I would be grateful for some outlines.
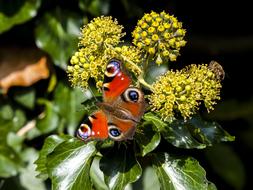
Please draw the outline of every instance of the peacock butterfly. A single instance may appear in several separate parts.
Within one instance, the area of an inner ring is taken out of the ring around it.
[[[140,120],[144,113],[145,107],[144,93],[140,89],[132,86],[132,81],[129,75],[124,72],[122,62],[116,59],[111,59],[107,65],[104,78],[103,89],[103,101],[96,105],[100,108],[88,117],[87,121],[80,126],[77,132],[77,136],[82,140],[86,141],[91,140],[103,140],[109,138],[116,141],[120,141],[130,139],[132,139],[136,129],[136,126]]]

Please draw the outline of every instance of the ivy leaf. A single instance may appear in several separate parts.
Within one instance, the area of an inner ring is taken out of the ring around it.
[[[17,154],[12,148],[8,146],[7,141],[7,136],[9,132],[13,127],[12,123],[10,122],[0,125],[0,167],[0,177],[9,177],[17,175],[17,174],[20,169],[22,165],[21,159],[20,158]]]
[[[233,141],[234,137],[229,134],[223,129],[221,127],[218,123],[205,121],[199,117],[194,117],[186,121],[180,120],[176,120],[172,123],[166,127],[163,133],[164,138],[173,144],[174,146],[184,148],[204,148],[207,146],[211,146],[214,144],[221,142],[229,141]]]
[[[168,124],[163,121],[158,117],[154,114],[150,112],[146,113],[143,117],[144,120],[149,122],[153,124],[156,128],[157,131],[160,132],[167,126],[167,125]]]
[[[43,133],[48,133],[54,130],[58,127],[59,121],[59,117],[56,111],[55,105],[51,102],[45,99],[38,99],[38,104],[45,105],[45,111],[39,116],[37,120],[36,127]]]
[[[90,172],[90,176],[93,184],[95,188],[95,189],[104,190],[108,190],[108,188],[104,181],[104,175],[102,171],[101,171],[99,167],[99,163],[101,158],[97,156],[97,157],[94,158],[91,166]]]
[[[230,141],[234,141],[235,139],[235,137],[230,135],[228,132],[223,129],[222,128],[217,122],[211,122],[205,121],[199,117],[194,117],[188,121],[189,129],[192,130],[192,134],[198,138],[198,140],[204,143],[209,146],[213,145],[215,143],[225,142]]]
[[[152,125],[149,125],[151,124],[147,122],[143,124],[143,126],[138,127],[138,131],[140,131],[141,132],[136,132],[135,137],[136,140],[139,145],[141,151],[141,155],[144,156],[155,149],[159,144],[160,142],[160,133],[156,132],[152,127]]]
[[[135,183],[133,185],[133,189],[136,190],[140,189],[143,190],[160,190],[160,184],[154,169],[150,166],[149,166],[144,169],[143,174],[139,180]]]
[[[10,105],[8,104],[1,104],[0,109],[0,121],[9,120],[11,120],[14,116],[14,111]]]
[[[91,163],[97,151],[95,147],[95,142],[93,141],[86,144],[83,142],[75,138],[71,138],[63,142],[56,147],[51,154],[47,156],[47,164],[49,176],[52,181],[52,190],[76,190],[83,189],[88,190],[92,189],[92,185],[89,174]]]
[[[64,123],[67,127],[68,133],[72,135],[75,133],[77,127],[80,122],[80,121],[84,116],[86,110],[82,109],[80,104],[88,98],[83,92],[81,89],[75,88],[74,89],[70,87],[65,84],[60,82],[57,86],[55,90],[54,97],[54,105],[57,110],[57,111]]]
[[[22,110],[13,108],[11,105],[7,104],[0,104],[0,127],[3,127],[8,124],[9,128],[7,126],[7,130],[10,131],[16,131],[20,129],[24,125],[26,121],[26,117],[23,111]],[[3,136],[2,133],[0,133],[0,140]]]
[[[206,150],[206,153],[207,159],[210,163],[214,171],[229,184],[236,189],[243,189],[246,179],[244,166],[242,162],[236,153],[229,146],[221,144],[220,144]],[[226,155],[226,157],[224,160],[224,155]]]
[[[209,183],[206,178],[206,174],[204,170],[199,164],[196,160],[190,157],[186,158],[177,158],[169,156],[166,152],[162,154],[156,154],[154,155],[153,166],[160,182],[161,190],[207,190],[209,185]]]
[[[93,16],[106,15],[108,14],[110,6],[110,1],[112,0],[79,0],[79,6],[84,12],[88,12],[92,14]]]
[[[10,139],[11,139],[13,135],[13,131],[14,131],[19,128],[20,128],[20,124],[15,123],[20,121],[22,126],[23,122],[25,118],[20,119],[19,116],[17,118],[17,110],[14,110],[10,105],[6,104],[7,105],[1,105],[0,110],[0,177],[9,177],[17,175],[17,174],[22,166],[22,161],[15,150],[10,146],[15,145],[13,144],[19,145],[20,142],[21,144],[22,139],[20,139],[15,142],[10,143]],[[5,114],[1,112],[6,111]],[[17,148],[17,152],[19,150],[18,146]]]
[[[22,136],[20,136],[13,132],[9,132],[7,135],[6,143],[7,143],[9,147],[10,147],[17,152],[20,152],[22,148],[22,144],[24,140],[24,137]]]
[[[32,110],[34,108],[35,100],[35,90],[33,89],[28,89],[30,90],[26,90],[26,91],[19,94],[16,94],[14,97],[15,100],[20,104],[26,107],[27,108]]]
[[[0,33],[4,33],[3,32],[8,30],[14,26],[14,25],[21,24],[36,16],[37,12],[38,7],[39,8],[41,1],[39,0],[17,0],[9,2],[4,0],[0,0],[1,7],[0,8]]]
[[[166,140],[172,144],[177,147],[184,148],[196,148],[201,149],[207,147],[205,146],[210,146],[216,143],[228,141],[233,141],[234,137],[229,134],[223,129],[221,127],[218,123],[205,121],[199,117],[196,116],[186,121],[179,119],[176,120],[171,123],[166,122],[162,121],[159,117],[154,114],[150,112],[144,115],[144,120],[148,121],[153,123],[153,124]]]
[[[18,171],[19,171],[22,165],[21,160],[17,154],[9,147],[3,144],[0,144],[0,177],[9,177],[17,175]]]
[[[59,66],[64,69],[66,69],[67,63],[70,57],[74,52],[77,47],[79,31],[82,23],[82,19],[78,15],[66,11],[62,12],[63,10],[58,9],[54,14],[50,13],[46,13],[43,18],[39,23],[35,30],[36,43],[38,47],[42,49],[48,53],[52,58],[55,64]]]
[[[39,153],[39,157],[38,158],[35,162],[36,166],[37,165],[36,169],[39,173],[36,177],[40,178],[44,180],[45,180],[48,178],[47,163],[47,155],[48,155],[54,150],[56,146],[63,142],[63,141],[68,139],[68,136],[61,136],[54,135],[47,137],[41,150]]]
[[[107,155],[103,156],[100,162],[100,169],[103,171],[106,184],[107,184],[110,190],[120,190],[124,189],[127,185],[134,182],[140,178],[142,171],[140,164],[136,160],[134,152],[129,149],[127,149],[122,147],[118,149],[113,149],[112,153]]]
[[[146,190],[160,190],[160,186],[159,181],[155,172],[153,168],[151,167],[149,167],[145,169],[143,176],[143,189]]]
[[[45,185],[42,180],[35,177],[37,173],[35,170],[35,166],[34,162],[37,156],[38,156],[38,152],[35,149],[31,148],[26,148],[22,153],[22,159],[28,163],[28,165],[24,168],[22,168],[19,178],[20,178],[20,182],[25,189],[28,190],[44,190],[46,189]]]
[[[177,147],[186,148],[203,148],[207,147],[203,144],[199,142],[194,138],[192,136],[188,130],[187,128],[180,126],[176,125],[172,125],[167,123],[163,121],[157,116],[154,114],[150,112],[149,112],[143,116],[144,120],[150,122],[155,126],[157,131],[161,132],[164,138],[173,145]]]
[[[152,62],[149,66],[147,72],[145,76],[145,81],[150,84],[154,83],[157,79],[157,77],[158,77],[164,74],[168,71],[168,66],[164,64],[160,65],[155,64],[157,63]]]

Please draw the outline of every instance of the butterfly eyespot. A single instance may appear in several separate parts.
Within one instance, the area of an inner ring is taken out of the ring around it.
[[[142,96],[143,96],[141,91],[137,88],[131,87],[129,88],[124,92],[123,96],[123,100],[127,102],[138,102],[140,101]]]
[[[111,60],[108,64],[106,68],[105,75],[109,77],[113,77],[117,75],[120,71],[120,62],[116,60]]]
[[[139,94],[135,91],[132,90],[128,92],[129,99],[132,101],[137,102],[139,98]]]
[[[115,125],[111,124],[109,125],[108,126],[108,133],[110,138],[114,140],[118,140],[122,137],[122,133],[121,132]]]
[[[91,133],[91,131],[90,127],[86,124],[82,124],[78,130],[77,133],[77,137],[83,140],[88,139],[86,138],[90,137]]]
[[[120,136],[121,134],[118,129],[110,129],[110,131],[109,132],[111,136],[116,137]]]

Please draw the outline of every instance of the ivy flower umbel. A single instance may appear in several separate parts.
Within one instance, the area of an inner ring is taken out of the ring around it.
[[[199,108],[199,104],[203,101],[205,106],[208,111],[213,109],[214,104],[216,104],[216,100],[220,100],[219,93],[220,95],[221,84],[213,72],[209,68],[207,65],[191,65],[180,71],[169,71],[164,75],[159,78],[152,86],[155,91],[149,96],[149,100],[153,111],[157,112],[164,120],[172,121],[175,117],[175,112],[180,112],[184,119],[190,118]]]
[[[105,67],[109,60],[113,58],[119,59],[124,61],[126,68],[130,71],[137,77],[140,75],[141,70],[139,68],[141,67],[133,67],[136,65],[140,65],[142,61],[141,52],[136,47],[132,46],[120,46],[122,47],[110,48],[106,48],[102,54],[98,52],[92,50],[88,48],[80,48],[78,52],[73,55],[70,61],[71,64],[68,66],[67,71],[69,79],[73,86],[77,86],[87,90],[88,86],[88,82],[91,77],[96,82],[96,86],[101,92],[104,78]],[[128,63],[129,61],[134,63],[134,65]]]
[[[140,50],[134,46],[123,46],[119,47],[116,47],[115,50],[117,52],[117,56],[116,54],[115,57],[121,60],[124,60],[125,64],[125,67],[130,71],[137,77],[140,75],[142,70],[140,70],[143,59],[142,54]],[[133,62],[135,64],[130,64],[129,61]],[[137,66],[137,67],[135,66],[136,64]]]
[[[79,46],[82,47],[90,47],[95,50],[102,49],[104,45],[107,46],[114,46],[118,45],[125,33],[122,32],[123,28],[123,26],[119,25],[116,19],[113,20],[112,17],[108,16],[102,16],[100,17],[94,18],[91,22],[84,26],[81,32],[82,32],[82,36],[80,37],[80,41]]]
[[[159,14],[155,12],[151,12],[150,14],[146,14],[139,20],[135,29],[132,33],[133,39],[133,43],[140,49],[145,50],[148,54],[152,56],[156,59],[156,63],[159,64],[169,60],[174,62],[179,54],[179,51],[182,46],[185,46],[186,42],[184,38],[186,31],[182,27],[182,23],[177,20],[174,16],[168,14],[163,11]]]
[[[91,77],[96,83],[96,85],[100,91],[102,86],[105,68],[108,61],[113,58],[115,53],[109,50],[115,47],[121,42],[121,38],[126,34],[122,32],[123,26],[119,25],[116,19],[113,20],[112,17],[106,17],[102,16],[100,17],[94,18],[91,22],[84,26],[82,30],[82,35],[80,38],[79,46],[79,50],[73,55],[70,61],[70,65],[68,66],[67,71],[69,79],[73,86],[77,86],[86,89],[88,86],[88,82]]]

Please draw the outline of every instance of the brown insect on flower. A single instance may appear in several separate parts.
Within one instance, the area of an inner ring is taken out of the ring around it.
[[[225,76],[225,71],[224,71],[222,66],[217,62],[215,61],[211,61],[208,66],[209,69],[215,74],[216,78],[220,81],[224,80]]]

